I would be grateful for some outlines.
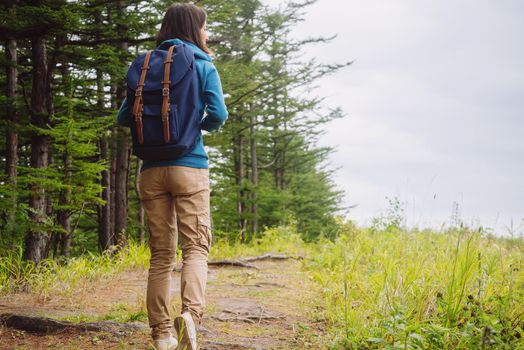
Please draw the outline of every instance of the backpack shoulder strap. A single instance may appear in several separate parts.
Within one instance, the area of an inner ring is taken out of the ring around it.
[[[163,132],[164,142],[167,143],[170,141],[169,122],[169,117],[168,119],[170,108],[169,94],[170,78],[170,74],[171,64],[173,61],[173,52],[175,45],[169,47],[166,57],[164,61],[164,77],[162,82],[163,86],[162,93],[163,96],[161,114],[162,114]]]
[[[147,72],[149,69],[149,62],[152,50],[150,50],[146,53],[143,65],[141,69],[141,73],[140,77],[135,94],[135,98],[134,102],[133,113],[137,130],[138,142],[143,145],[143,125],[142,120],[143,104],[142,91],[145,84],[145,80]]]

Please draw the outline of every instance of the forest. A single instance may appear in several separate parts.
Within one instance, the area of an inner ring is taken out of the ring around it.
[[[202,0],[193,2],[207,11],[208,44],[221,80],[229,116],[221,130],[203,135],[209,157],[213,240],[209,252],[204,327],[197,332],[201,350],[272,349],[415,349],[419,350],[524,349],[524,240],[520,237],[502,237],[480,227],[467,226],[456,209],[450,224],[440,230],[404,227],[405,209],[398,198],[388,198],[389,210],[372,218],[370,227],[361,227],[351,220],[351,208],[344,204],[351,195],[342,191],[333,180],[337,170],[330,162],[336,151],[325,132],[330,122],[347,117],[341,108],[329,104],[318,87],[321,78],[356,68],[351,57],[334,56],[331,62],[321,62],[307,54],[309,46],[329,44],[337,35],[297,38],[292,31],[302,22],[317,0],[290,0],[271,6],[260,0]],[[0,350],[45,349],[153,349],[149,335],[146,293],[151,257],[147,219],[136,192],[142,162],[133,153],[130,130],[117,124],[117,114],[127,92],[125,77],[130,64],[140,54],[155,47],[155,39],[163,14],[172,1],[160,0],[9,0],[0,3],[0,99],[1,129],[0,228]],[[168,269],[172,299],[170,316],[180,311],[181,255],[177,252],[175,270]]]
[[[116,124],[116,114],[126,92],[125,75],[131,61],[139,54],[155,46],[154,39],[168,1],[96,1],[11,1],[3,4],[1,13],[2,67],[0,82],[3,93],[1,98],[3,145],[0,218],[1,250],[7,251],[23,243],[24,258],[37,262],[49,257],[58,258],[121,247],[130,239],[144,242],[147,237],[147,222],[137,196],[135,182],[142,162],[132,154],[129,130]],[[342,194],[330,179],[333,171],[326,162],[327,155],[334,149],[316,145],[324,127],[331,119],[344,117],[341,109],[323,104],[323,98],[313,89],[316,80],[347,66],[350,62],[327,63],[302,59],[304,46],[326,43],[333,38],[292,39],[289,34],[295,24],[301,21],[304,12],[314,1],[290,2],[279,8],[271,8],[256,0],[226,1],[198,1],[208,12],[209,45],[214,53],[214,62],[220,74],[230,116],[222,131],[203,136],[210,158],[211,174],[213,229],[218,239],[247,242],[259,236],[264,228],[293,223],[308,241],[322,236],[335,237],[339,228],[337,217],[343,210],[341,203]]]

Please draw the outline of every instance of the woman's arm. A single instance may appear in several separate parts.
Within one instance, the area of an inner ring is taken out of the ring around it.
[[[204,94],[206,109],[206,115],[202,120],[200,125],[203,130],[210,131],[218,130],[224,123],[227,119],[228,113],[224,100],[220,78],[216,69],[213,64],[209,63],[207,66],[207,71],[204,89]]]
[[[129,108],[127,101],[127,98],[124,98],[122,105],[120,107],[117,118],[117,123],[122,126],[129,127],[130,127],[129,121],[129,117],[130,113]]]

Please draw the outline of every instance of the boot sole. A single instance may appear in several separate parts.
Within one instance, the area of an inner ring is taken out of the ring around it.
[[[178,335],[178,339],[179,343],[177,349],[178,350],[198,350],[196,345],[191,338],[187,329],[186,325],[186,321],[183,316],[179,316],[175,318],[174,325],[176,331]]]

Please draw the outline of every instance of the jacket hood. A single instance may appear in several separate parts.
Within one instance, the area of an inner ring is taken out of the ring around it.
[[[201,49],[196,45],[191,42],[187,41],[176,38],[174,39],[169,39],[162,42],[157,48],[158,49],[166,49],[173,45],[176,45],[185,44],[191,47],[193,50],[196,58],[201,59],[208,61],[212,61],[212,57]]]

